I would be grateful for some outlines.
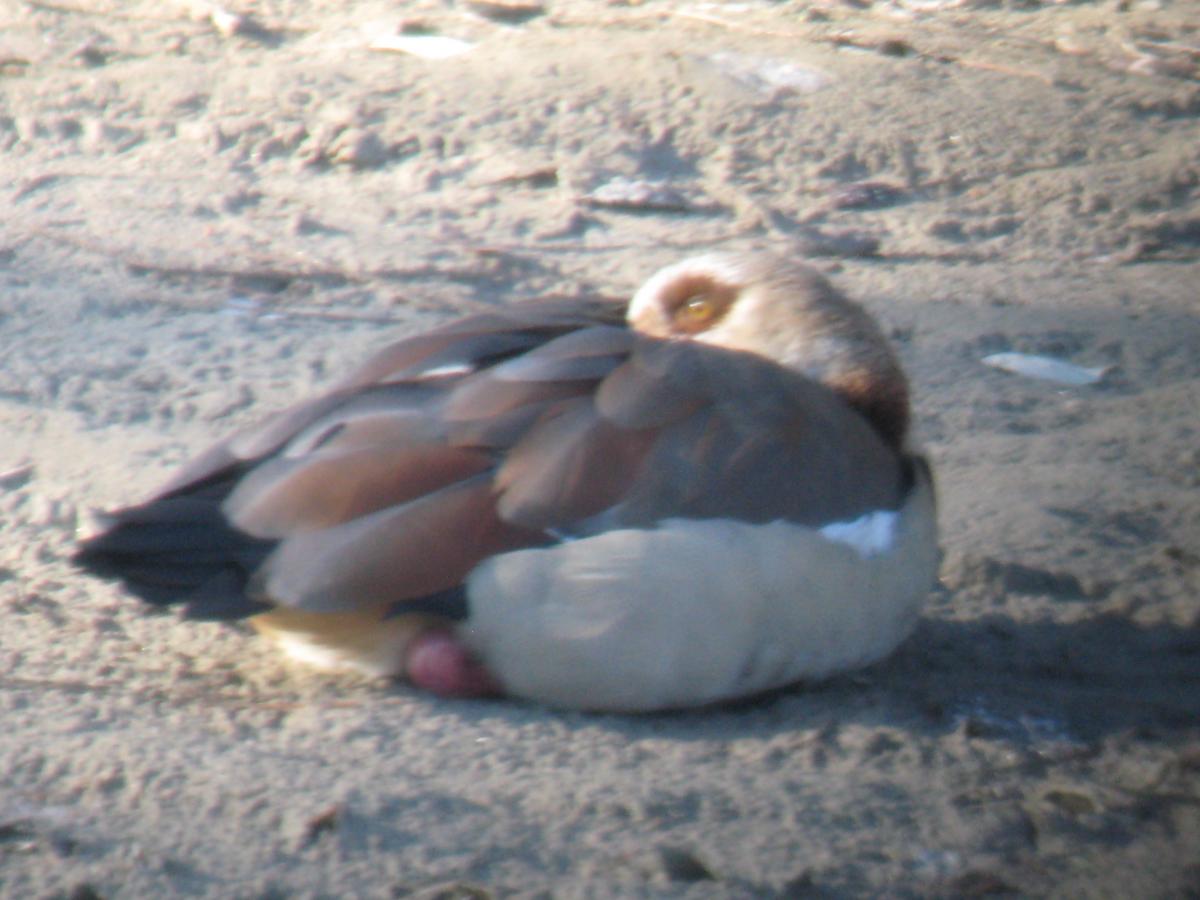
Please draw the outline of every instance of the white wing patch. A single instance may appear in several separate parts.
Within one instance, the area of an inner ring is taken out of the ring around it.
[[[452,362],[442,364],[431,368],[419,371],[418,375],[422,378],[438,378],[467,375],[476,371],[477,366],[471,363],[463,362]]]
[[[865,559],[886,554],[893,546],[899,514],[893,511],[876,511],[847,522],[835,522],[821,528],[820,532],[825,538],[851,546]]]

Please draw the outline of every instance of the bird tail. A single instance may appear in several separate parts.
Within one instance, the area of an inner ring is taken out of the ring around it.
[[[246,594],[249,577],[271,551],[277,542],[255,538],[231,527],[214,499],[190,496],[168,496],[106,515],[106,530],[81,543],[72,560],[75,565],[96,576],[120,582],[132,593],[154,606],[182,605],[185,617],[204,620],[226,620],[243,618],[269,609],[271,605]]]

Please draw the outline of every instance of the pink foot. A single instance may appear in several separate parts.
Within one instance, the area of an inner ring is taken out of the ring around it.
[[[473,658],[466,646],[449,630],[434,629],[416,637],[409,649],[406,661],[406,675],[415,686],[441,696],[452,697],[478,697],[502,694],[501,686],[483,666]]]

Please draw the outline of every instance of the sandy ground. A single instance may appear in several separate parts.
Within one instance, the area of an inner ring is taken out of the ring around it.
[[[1196,897],[1200,891],[1200,16],[1189,0],[1090,2],[616,3],[546,0],[545,6],[268,0],[231,9],[151,0],[0,1],[0,895],[7,897],[756,897],[927,896]],[[442,702],[396,687],[304,674],[240,631],[150,615],[111,586],[78,576],[64,561],[91,510],[134,501],[206,442],[322,385],[384,341],[465,311],[552,291],[626,295],[655,267],[702,248],[756,246],[806,255],[884,320],[915,380],[919,430],[940,475],[945,566],[918,632],[892,659],[865,672],[732,708],[656,717],[573,716],[505,702]],[[1110,370],[1097,385],[1070,387],[990,369],[980,359],[998,351],[1040,353]],[[468,52],[438,60],[370,44],[429,35],[469,41]]]

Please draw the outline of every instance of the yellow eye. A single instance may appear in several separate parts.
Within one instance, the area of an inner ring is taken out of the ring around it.
[[[736,298],[736,289],[713,281],[707,278],[694,278],[686,281],[668,294],[665,300],[671,319],[671,330],[682,335],[695,335],[708,330],[715,326],[729,310]]]
[[[717,306],[711,294],[701,293],[689,297],[676,309],[676,317],[682,324],[700,325],[709,321],[716,314]]]

